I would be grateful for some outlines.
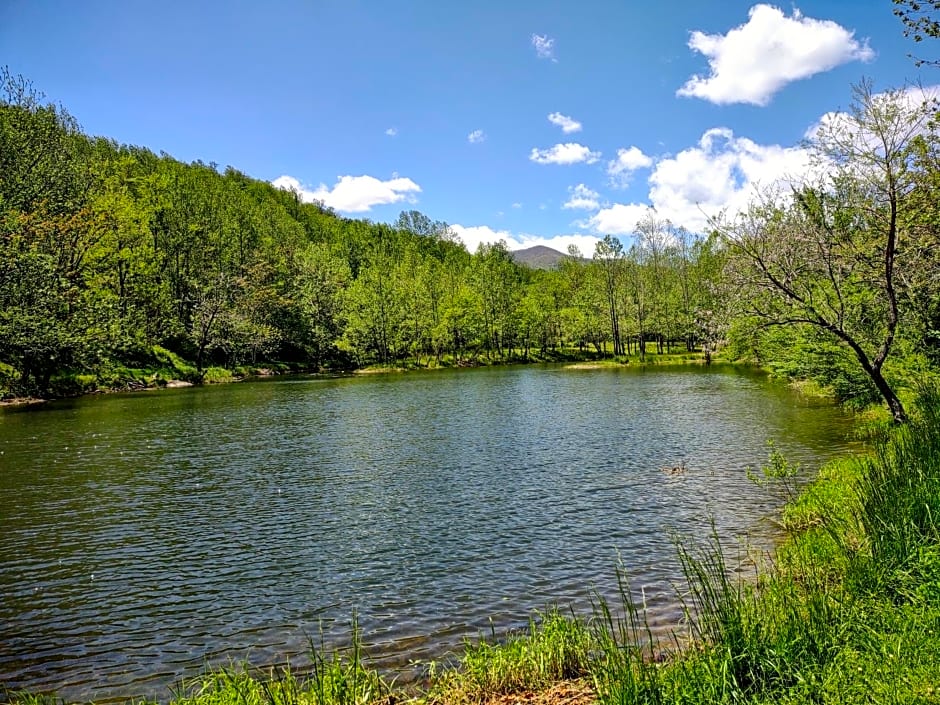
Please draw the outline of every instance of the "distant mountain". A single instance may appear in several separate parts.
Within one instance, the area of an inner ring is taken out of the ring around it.
[[[516,263],[522,265],[535,269],[555,269],[559,264],[568,255],[548,247],[539,245],[524,249],[512,251],[511,254]]]

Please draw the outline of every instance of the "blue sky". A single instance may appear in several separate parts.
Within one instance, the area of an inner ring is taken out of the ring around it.
[[[800,140],[824,114],[848,108],[853,84],[868,76],[879,90],[909,83],[940,84],[940,68],[917,69],[908,54],[937,59],[937,47],[908,40],[889,0],[812,0],[784,5],[719,0],[573,2],[321,0],[164,0],[160,2],[4,0],[0,1],[0,62],[68,109],[88,133],[167,152],[178,159],[230,165],[251,176],[296,188],[350,216],[392,222],[401,210],[414,209],[451,224],[472,250],[481,241],[506,240],[511,249],[542,243],[563,251],[572,242],[589,255],[596,239],[608,233],[627,238],[637,218],[652,204],[660,215],[696,231],[720,208],[740,208],[757,184],[800,170],[805,159]]]

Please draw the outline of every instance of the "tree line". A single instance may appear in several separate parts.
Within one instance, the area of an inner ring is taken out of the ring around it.
[[[111,380],[118,370],[154,368],[167,353],[191,362],[197,381],[212,367],[239,368],[279,361],[307,369],[349,369],[369,365],[438,365],[556,358],[567,355],[624,357],[701,350],[707,360],[720,347],[789,375],[815,378],[850,400],[883,399],[899,421],[905,414],[894,390],[913,366],[930,368],[940,361],[940,282],[937,275],[938,159],[935,106],[905,90],[876,94],[868,84],[859,86],[853,111],[819,128],[812,146],[818,169],[786,189],[762,193],[746,214],[715,219],[706,235],[690,233],[649,211],[625,242],[607,235],[590,254],[572,250],[554,270],[534,270],[517,264],[503,242],[467,251],[447,226],[416,211],[405,211],[393,225],[341,217],[330,209],[226,167],[179,161],[166,154],[86,135],[66,109],[45,101],[24,78],[0,73],[0,391],[8,395],[47,394],[61,378],[80,372]]]
[[[148,367],[156,345],[192,362],[199,373],[214,365],[234,367],[281,359],[315,369],[413,363],[417,365],[505,360],[571,347],[621,355],[632,340],[643,350],[648,339],[667,346],[680,339],[691,350],[698,339],[699,293],[708,275],[697,262],[706,246],[685,235],[673,244],[663,228],[627,252],[599,251],[591,261],[574,252],[556,271],[536,271],[516,264],[504,243],[485,245],[469,254],[445,224],[408,210],[392,225],[342,217],[320,204],[302,202],[299,195],[212,164],[179,162],[170,156],[85,135],[65,109],[43,101],[26,80],[4,72],[0,102],[0,360],[7,388],[20,393],[45,393],[56,374],[77,370],[94,371],[107,366]]]

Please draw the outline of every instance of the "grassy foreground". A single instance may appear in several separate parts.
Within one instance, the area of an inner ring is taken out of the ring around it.
[[[640,608],[630,598],[629,586],[623,583],[621,605],[598,604],[593,617],[584,620],[550,610],[534,618],[526,630],[468,646],[457,663],[430,666],[426,685],[419,693],[401,691],[364,663],[355,629],[350,650],[337,655],[313,654],[314,668],[301,677],[285,670],[254,674],[241,667],[210,673],[172,694],[176,705],[361,705],[407,701],[429,705],[473,705],[490,701],[617,705],[637,703],[940,703],[940,392],[921,393],[914,419],[908,425],[877,433],[869,455],[831,463],[786,509],[782,518],[788,537],[773,560],[761,568],[756,580],[742,582],[731,577],[718,542],[679,547],[688,586],[682,596],[689,614],[684,638],[653,645]],[[786,460],[772,456],[771,479],[788,482]],[[9,694],[18,705],[44,705],[52,699],[36,695]]]

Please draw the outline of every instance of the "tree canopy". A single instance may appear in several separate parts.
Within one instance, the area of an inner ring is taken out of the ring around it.
[[[154,369],[169,359],[183,361],[198,382],[213,368],[246,369],[280,363],[303,369],[347,369],[368,365],[457,365],[577,356],[626,356],[701,351],[707,360],[720,348],[790,376],[812,377],[850,401],[884,400],[899,421],[905,414],[895,390],[902,376],[891,360],[940,361],[940,284],[937,279],[938,147],[932,107],[907,90],[876,94],[868,83],[859,86],[854,111],[822,125],[815,139],[818,178],[805,180],[791,192],[756,201],[748,213],[700,237],[648,212],[630,238],[605,237],[588,260],[573,251],[553,270],[536,270],[518,265],[503,242],[467,252],[446,223],[409,209],[393,225],[346,217],[228,167],[179,161],[166,154],[85,135],[67,110],[46,101],[27,81],[4,72],[0,76],[0,394],[76,393],[75,376],[90,376],[93,384],[122,385],[129,370]]]

